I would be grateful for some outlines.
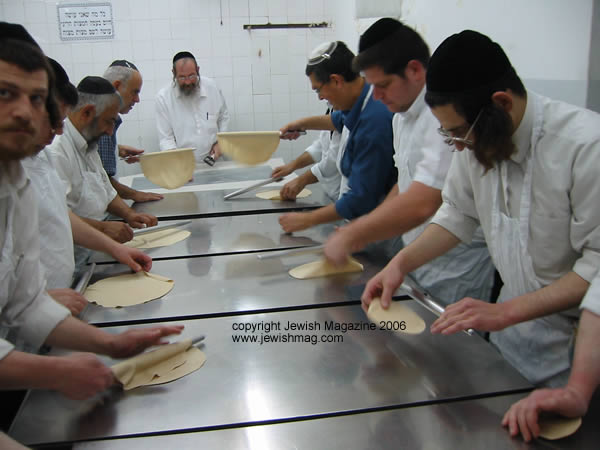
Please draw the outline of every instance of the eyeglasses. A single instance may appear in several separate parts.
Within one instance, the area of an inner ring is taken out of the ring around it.
[[[195,74],[191,74],[193,75],[183,76],[179,76],[178,75],[177,80],[183,82],[189,80],[189,81],[193,81],[197,79],[199,75]]]
[[[313,88],[313,91],[318,95],[320,95],[320,93],[323,87],[331,81],[327,81],[327,82],[322,83],[319,87]]]
[[[468,139],[476,123],[481,115],[482,111],[481,109],[466,134],[463,138],[459,137],[452,136],[451,132],[441,127],[438,128],[438,133],[444,137],[444,141],[447,145],[451,146],[457,143],[467,146],[473,146],[473,140]]]
[[[331,59],[332,55],[336,49],[338,44],[336,40],[332,42],[327,42],[320,45],[311,52],[307,65],[311,66],[319,64],[325,60]]]

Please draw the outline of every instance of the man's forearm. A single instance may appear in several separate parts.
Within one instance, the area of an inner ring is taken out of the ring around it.
[[[295,122],[304,130],[328,130],[332,131],[336,129],[335,128],[331,119],[330,115],[323,115],[319,116],[313,116],[307,117],[300,119]]]
[[[305,186],[311,184],[313,184],[319,182],[319,181],[315,175],[309,170],[307,170],[307,171],[298,177],[299,182],[300,182]]]
[[[4,390],[27,389],[56,389],[53,383],[57,376],[58,359],[51,356],[42,356],[13,350],[0,361],[0,389]]]
[[[575,354],[570,377],[567,385],[579,392],[588,403],[600,382],[600,353],[597,346],[600,341],[600,316],[584,308],[581,317],[576,342]]]
[[[93,219],[88,218],[75,215],[78,217],[78,218],[95,229],[101,232],[103,232],[103,226],[104,222]]]
[[[84,322],[71,316],[69,316],[57,325],[47,338],[45,344],[62,348],[81,351],[103,354],[110,354],[110,341],[111,335],[98,328]]]
[[[70,211],[69,214],[73,236],[75,244],[94,250],[101,251],[110,254],[117,244],[115,241],[102,232],[97,227],[92,226],[75,214]]]
[[[314,161],[311,154],[310,153],[305,151],[297,158],[291,163],[292,171],[294,171],[305,167],[314,163]]]
[[[122,199],[118,194],[114,198],[109,204],[107,208],[108,212],[125,220],[126,220],[133,211]]]
[[[574,272],[569,272],[546,287],[537,290],[514,298],[508,301],[503,304],[511,324],[514,324],[538,318],[575,307],[579,305],[589,286],[589,283]]]
[[[137,191],[117,181],[114,177],[110,176],[109,179],[113,187],[117,192],[117,193],[121,199],[133,199],[133,197]]]
[[[310,218],[311,226],[326,223],[337,221],[343,219],[337,212],[335,208],[335,204],[331,204],[306,213]]]

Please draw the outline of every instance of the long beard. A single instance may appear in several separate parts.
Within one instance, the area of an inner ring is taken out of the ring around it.
[[[199,87],[199,82],[196,83],[191,85],[187,85],[181,86],[183,85],[178,85],[180,92],[185,96],[190,96],[194,94]]]
[[[86,127],[80,131],[81,134],[84,138],[89,146],[95,144],[99,139],[102,134],[98,134],[97,126],[98,122],[98,118],[94,118],[92,122]]]

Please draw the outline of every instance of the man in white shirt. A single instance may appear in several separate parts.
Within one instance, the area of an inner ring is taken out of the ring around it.
[[[220,157],[221,151],[216,136],[217,132],[227,131],[229,116],[225,100],[214,80],[199,75],[199,69],[194,57],[190,52],[184,51],[176,54],[173,59],[173,82],[159,91],[156,98],[156,116],[160,150],[166,150],[176,148],[195,148],[195,155],[198,162],[208,155],[215,160]]]
[[[338,229],[326,242],[325,255],[338,264],[344,264],[349,253],[361,250],[369,243],[401,235],[405,245],[415,240],[428,224],[430,219],[442,203],[441,191],[452,159],[452,154],[437,131],[437,121],[424,101],[426,68],[429,60],[429,48],[418,33],[394,19],[384,18],[376,22],[361,36],[358,54],[354,61],[357,70],[361,70],[368,82],[374,86],[373,97],[381,101],[393,112],[394,159],[398,172],[398,181],[384,202],[373,211]],[[494,268],[480,230],[471,242],[462,244],[411,275],[419,285],[446,305],[468,296],[489,300],[493,282]]]
[[[490,253],[504,284],[497,305],[471,298],[450,305],[430,329],[435,333],[449,334],[470,328],[492,332],[490,339],[510,363],[533,383],[553,386],[565,384],[570,367],[569,352],[579,314],[577,308],[600,264],[600,181],[597,170],[600,165],[600,114],[540,96],[526,90],[501,47],[482,34],[468,30],[447,38],[431,57],[426,79],[427,91],[425,99],[441,125],[440,132],[457,149],[442,193],[443,203],[427,228],[413,243],[404,249],[378,274],[368,282],[362,297],[365,308],[378,295],[387,307],[391,295],[407,274],[463,242],[469,241],[477,227],[481,224]]]
[[[35,153],[42,122],[50,111],[53,127],[59,124],[52,98],[52,70],[39,48],[20,40],[0,38],[0,90],[4,93],[0,98],[0,325],[16,329],[18,337],[36,349],[43,344],[90,352],[102,353],[118,358],[135,354],[150,346],[160,343],[163,337],[181,331],[182,327],[173,326],[129,331],[115,336],[71,317],[68,310],[51,299],[47,293],[39,262],[38,216],[35,195],[19,161]],[[0,390],[37,388],[57,390],[72,398],[87,398],[115,383],[112,371],[93,354],[76,353],[60,357],[40,356],[15,350],[13,344],[0,338]],[[2,28],[15,25],[0,23],[0,35],[4,34]]]
[[[121,103],[120,98],[111,83],[100,77],[85,77],[78,86],[79,100],[77,106],[72,110],[64,124],[64,133],[56,139],[47,149],[59,175],[67,189],[67,204],[72,211],[91,225],[120,242],[125,242],[133,238],[133,233],[130,227],[139,228],[156,225],[157,220],[154,216],[136,212],[123,201],[113,188],[103,167],[97,149],[97,141],[104,133],[111,136]],[[122,218],[127,222],[103,221],[108,213]]]

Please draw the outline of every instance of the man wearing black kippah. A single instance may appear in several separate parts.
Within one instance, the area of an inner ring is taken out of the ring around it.
[[[201,161],[208,155],[212,163],[222,155],[216,137],[217,132],[227,131],[229,116],[225,100],[220,90],[212,79],[199,75],[199,68],[192,53],[185,51],[174,55],[172,68],[173,82],[159,91],[156,98],[156,116],[160,150],[166,150],[176,148],[195,148],[196,161]]]
[[[578,307],[600,264],[600,177],[600,114],[546,98],[526,90],[501,47],[482,34],[472,31],[464,31],[446,39],[431,57],[427,77],[426,101],[441,124],[439,131],[451,147],[456,150],[443,192],[443,204],[421,236],[403,250],[367,284],[362,299],[365,306],[380,295],[388,301],[407,273],[443,254],[461,242],[469,242],[477,226],[482,226],[490,254],[504,283],[497,305],[470,298],[451,305],[431,327],[431,332],[447,334],[470,328],[491,332],[490,340],[510,363],[534,384],[553,386],[565,384],[570,366],[569,355],[579,314]]]

